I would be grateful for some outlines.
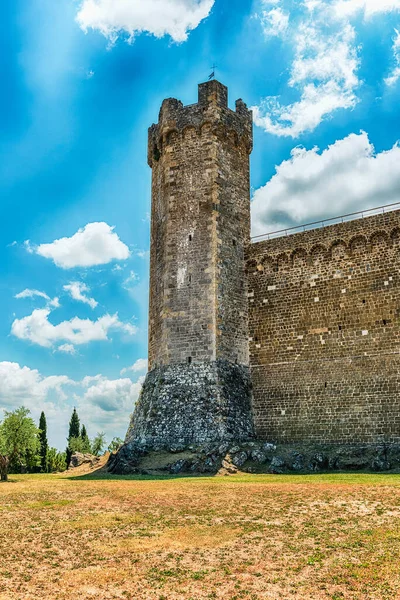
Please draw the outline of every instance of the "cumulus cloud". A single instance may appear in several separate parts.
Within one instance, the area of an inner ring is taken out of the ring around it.
[[[85,423],[90,436],[94,436],[97,431],[104,430],[109,441],[115,436],[123,437],[129,424],[129,416],[140,393],[143,381],[142,377],[135,382],[128,378],[111,380],[102,375],[87,377],[80,381],[75,381],[64,375],[45,377],[38,370],[3,360],[0,364],[0,409],[13,410],[22,405],[31,410],[32,416],[38,423],[41,410],[45,411],[48,427],[49,442],[61,450],[65,448],[65,440],[68,430],[68,424],[74,404],[76,406],[81,422]]]
[[[108,335],[110,331],[118,329],[130,335],[134,335],[137,331],[136,327],[128,323],[122,323],[119,319],[117,314],[113,315],[107,314],[95,321],[88,319],[82,319],[75,317],[68,321],[64,321],[54,326],[49,320],[50,308],[34,310],[31,315],[19,319],[15,319],[12,325],[11,333],[20,339],[30,341],[43,347],[51,347],[55,344],[61,342],[66,342],[75,345],[79,345],[86,344],[93,341],[105,341],[109,339]]]
[[[267,38],[273,36],[282,36],[293,51],[294,58],[290,67],[290,76],[287,84],[293,96],[293,91],[300,96],[297,100],[288,104],[282,103],[280,96],[270,96],[263,99],[253,108],[255,124],[270,133],[278,136],[297,138],[303,133],[312,131],[337,110],[354,108],[358,101],[358,91],[362,83],[358,77],[361,48],[356,41],[355,23],[357,18],[371,19],[378,15],[396,11],[400,13],[400,0],[303,0],[296,4],[296,9],[290,16],[284,9],[285,2],[264,0],[262,4],[263,10],[259,16]],[[393,48],[395,63],[393,71],[385,80],[388,86],[394,85],[400,77],[400,43],[397,36]]]
[[[131,409],[139,396],[144,379],[144,377],[140,377],[137,382],[133,382],[128,378],[114,380],[110,380],[100,375],[99,376],[86,378],[83,380],[83,384],[87,389],[83,396],[83,400],[88,402],[94,406],[99,408],[107,413],[120,411],[124,408]]]
[[[270,6],[268,10],[263,10],[261,16],[261,20],[264,33],[267,36],[280,36],[284,34],[288,28],[289,22],[289,14],[279,7],[270,8]]]
[[[98,302],[93,298],[87,296],[86,293],[90,292],[90,288],[85,284],[81,282],[71,282],[68,284],[63,286],[63,289],[69,293],[74,300],[87,304],[93,309],[98,306]]]
[[[57,266],[66,269],[77,267],[88,267],[105,264],[109,263],[114,260],[125,260],[130,256],[130,252],[127,246],[120,240],[113,227],[104,222],[96,222],[87,224],[84,228],[80,229],[71,237],[66,237],[58,239],[50,243],[41,244],[37,246],[33,246],[27,242],[25,244],[29,252],[51,259]]]
[[[121,34],[127,34],[129,41],[133,40],[134,36],[143,32],[147,32],[158,38],[168,35],[176,42],[184,42],[188,37],[188,32],[196,28],[209,14],[215,0],[145,0],[87,0],[83,0],[80,4],[76,19],[82,30],[86,32],[90,29],[96,30],[103,34],[113,45]]]
[[[134,372],[135,373],[147,371],[148,367],[148,360],[143,358],[139,359],[130,367],[125,368],[121,370],[120,374],[123,375],[130,371]]]
[[[323,119],[337,110],[353,108],[357,104],[356,90],[359,84],[357,73],[359,63],[358,50],[355,44],[355,30],[350,23],[333,23],[331,9],[327,5],[309,1],[306,5],[307,9],[306,14],[294,24],[290,41],[294,47],[294,59],[291,67],[288,85],[300,93],[300,100],[288,105],[283,105],[278,97],[267,97],[257,106],[253,107],[255,124],[276,135],[295,138],[305,132],[314,130]],[[325,26],[328,21],[331,27]]]
[[[322,152],[316,147],[309,150],[299,147],[292,150],[290,159],[276,167],[276,173],[266,185],[255,191],[252,202],[252,235],[259,235],[269,231],[314,221],[329,217],[400,201],[400,148],[397,143],[389,150],[377,154],[366,133],[352,134],[330,146]]]
[[[400,31],[395,30],[396,35],[393,42],[393,53],[395,62],[395,66],[390,74],[385,80],[386,85],[390,86],[394,86],[400,78]]]
[[[4,361],[0,363],[0,406],[9,410],[26,403],[27,399],[33,402],[44,402],[50,390],[55,390],[60,395],[65,398],[62,386],[75,383],[66,376],[58,376],[44,377],[35,369],[31,369],[26,366],[22,367],[17,363]]]

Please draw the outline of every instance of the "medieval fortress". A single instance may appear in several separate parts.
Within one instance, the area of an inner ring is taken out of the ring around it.
[[[249,161],[252,148],[252,112],[238,99],[235,112],[228,108],[227,88],[215,80],[200,85],[198,103],[187,107],[173,98],[162,103],[158,123],[149,129],[148,161],[152,171],[152,202],[149,335],[149,371],[126,440],[151,447],[260,439],[281,443],[378,444],[400,442],[400,273],[400,210],[255,243],[250,241],[250,188]]]

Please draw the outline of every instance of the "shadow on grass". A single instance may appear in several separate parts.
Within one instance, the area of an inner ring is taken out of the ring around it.
[[[176,474],[162,473],[117,475],[105,472],[93,472],[80,475],[73,475],[64,478],[73,481],[159,481],[196,480],[201,481],[234,483],[275,484],[327,484],[394,485],[400,485],[400,474],[385,472],[380,473],[360,472],[310,473],[286,473],[282,474],[256,473],[252,474],[241,472],[227,476],[209,473],[188,473]]]

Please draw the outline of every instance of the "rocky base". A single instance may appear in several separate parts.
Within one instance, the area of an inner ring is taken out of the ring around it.
[[[227,475],[239,472],[284,474],[289,473],[360,472],[400,472],[400,445],[361,445],[347,446],[325,445],[277,445],[260,441],[249,441],[235,444],[230,443],[210,444],[199,446],[174,445],[165,450],[129,443],[122,446],[118,453],[111,456],[107,466],[109,472],[117,474],[154,474],[158,472],[173,474],[214,474]]]
[[[172,444],[179,444],[186,447],[191,444],[202,445],[212,442],[232,441],[250,439],[253,435],[253,425],[251,405],[251,386],[249,368],[221,360],[213,362],[198,362],[191,364],[179,364],[156,368],[148,373],[126,437],[126,443],[132,443],[139,447],[147,447],[168,449]]]
[[[93,468],[100,462],[100,458],[94,455],[90,454],[86,454],[78,452],[74,452],[71,457],[70,462],[68,469],[71,469],[79,467],[83,465],[87,465]]]

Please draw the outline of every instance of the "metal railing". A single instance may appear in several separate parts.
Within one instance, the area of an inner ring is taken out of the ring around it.
[[[362,218],[372,216],[376,214],[382,214],[400,209],[400,202],[396,202],[396,203],[385,205],[378,207],[348,214],[309,223],[280,230],[274,231],[256,236],[252,236],[251,241],[262,241],[290,235],[298,232],[307,231],[311,229],[323,228],[324,226],[355,220],[358,218]]]

